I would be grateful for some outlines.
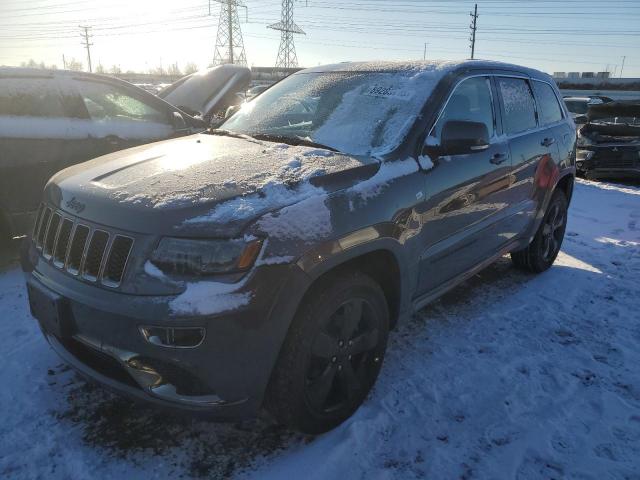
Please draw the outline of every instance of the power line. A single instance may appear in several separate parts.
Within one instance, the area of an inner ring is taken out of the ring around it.
[[[471,59],[474,59],[475,53],[476,34],[477,28],[477,24],[478,12],[477,14],[478,7],[476,3],[475,5],[474,12],[470,13],[472,18],[472,22],[470,26],[471,30],[471,39],[470,37],[471,45]]]
[[[213,59],[213,65],[230,64],[247,65],[246,55],[245,51],[243,38],[238,15],[238,7],[247,8],[240,0],[213,0],[221,4],[216,42]]]
[[[297,68],[298,62],[294,40],[294,34],[306,34],[293,20],[293,0],[282,0],[281,22],[276,23],[268,26],[267,28],[280,31],[281,33],[281,39],[275,66],[278,68]]]
[[[81,43],[86,48],[87,52],[87,56],[89,72],[92,72],[92,68],[90,48],[93,44],[89,41],[90,36],[89,36],[88,32],[91,27],[92,26],[79,26],[79,28],[84,30],[84,33],[80,33],[83,38],[83,39]]]

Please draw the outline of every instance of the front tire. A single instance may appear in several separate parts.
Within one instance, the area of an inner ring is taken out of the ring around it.
[[[319,283],[303,301],[293,321],[283,346],[270,383],[266,399],[266,406],[279,422],[302,432],[315,434],[325,432],[335,427],[351,416],[363,402],[377,378],[385,353],[388,335],[389,312],[385,296],[380,286],[372,278],[357,272],[349,272],[327,277]]]
[[[541,224],[534,238],[528,247],[522,250],[511,253],[511,258],[516,267],[536,273],[540,273],[548,269],[554,262],[560,250],[566,229],[568,205],[564,194],[561,190],[556,190],[553,195]]]

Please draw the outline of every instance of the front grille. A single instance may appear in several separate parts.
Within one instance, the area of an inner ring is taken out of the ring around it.
[[[593,157],[593,161],[596,167],[601,168],[630,168],[634,167],[638,157],[637,151],[619,150],[621,151],[603,151],[599,152]]]
[[[48,207],[41,206],[34,233],[36,247],[40,250],[45,260],[52,261],[54,266],[93,282],[98,282],[108,287],[115,288],[121,284],[134,241],[130,237],[91,227],[80,223],[69,217],[65,217],[64,213],[55,211]]]

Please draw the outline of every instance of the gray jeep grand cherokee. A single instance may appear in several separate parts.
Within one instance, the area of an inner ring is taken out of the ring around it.
[[[541,273],[553,264],[562,242],[575,173],[575,127],[550,76],[537,71],[495,62],[468,61],[457,63],[353,63],[308,69],[290,76],[245,105],[218,129],[110,154],[60,172],[48,182],[25,264],[31,308],[51,346],[81,373],[121,393],[160,404],[227,417],[253,415],[263,406],[282,422],[305,432],[324,432],[348,418],[364,400],[375,381],[383,360],[390,327],[508,252],[517,266]]]

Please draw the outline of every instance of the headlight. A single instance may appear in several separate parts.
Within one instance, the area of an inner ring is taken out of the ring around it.
[[[578,161],[582,162],[590,160],[593,156],[595,152],[590,150],[586,150],[578,148],[576,151],[576,161]]]
[[[167,274],[204,275],[239,272],[249,269],[254,263],[262,247],[262,239],[256,239],[204,240],[198,239],[163,238],[151,257],[151,262]]]
[[[594,142],[588,137],[581,135],[579,131],[578,134],[576,144],[578,147],[583,146],[589,146],[594,144]]]

